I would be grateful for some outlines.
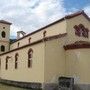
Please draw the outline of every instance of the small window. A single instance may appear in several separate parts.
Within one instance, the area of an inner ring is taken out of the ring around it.
[[[5,68],[7,71],[8,67],[8,61],[9,57],[7,55],[6,59],[6,63]]]
[[[18,49],[20,44],[18,41]]]
[[[18,56],[19,56],[17,52],[15,55],[15,69],[19,68],[18,67]]]
[[[5,46],[3,44],[1,47],[1,51],[4,52],[5,50]]]
[[[5,29],[5,27],[2,28]]]
[[[43,32],[43,37],[46,37],[46,31]]]
[[[31,37],[28,39],[29,43],[31,43]]]
[[[32,49],[29,49],[28,54],[28,68],[32,67],[32,63],[33,51]]]
[[[3,30],[1,34],[4,39],[6,36],[6,34]]]

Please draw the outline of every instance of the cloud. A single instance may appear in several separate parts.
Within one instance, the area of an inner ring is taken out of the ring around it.
[[[50,23],[56,20],[64,15],[65,15],[65,9],[63,5],[63,1],[65,0],[10,0],[10,2],[7,0],[2,0],[4,1],[0,1],[1,8],[0,9],[0,18],[3,19],[8,20],[6,21],[11,21],[13,24],[11,28],[11,34],[15,36],[16,31],[21,30],[22,30],[28,33],[33,31],[36,30],[36,29],[46,25],[49,23]]]
[[[84,6],[84,11],[86,12],[89,17],[90,17],[90,6],[86,6],[85,8]]]
[[[39,28],[44,26],[50,23],[55,21],[60,18],[66,15],[67,14],[69,14],[78,10],[77,8],[72,8],[70,9],[72,10],[67,12],[65,7],[64,6],[64,2],[65,4],[64,0],[1,0],[0,3],[0,18],[11,22],[13,23],[11,27],[11,35],[16,36],[16,32],[20,30],[22,30],[26,32],[27,33],[29,33],[38,29]],[[89,15],[90,15],[90,6],[88,6],[84,8],[85,12]]]

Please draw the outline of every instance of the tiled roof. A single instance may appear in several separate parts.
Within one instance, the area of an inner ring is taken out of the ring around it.
[[[0,20],[0,23],[8,24],[10,25],[13,24],[9,22],[4,20]]]

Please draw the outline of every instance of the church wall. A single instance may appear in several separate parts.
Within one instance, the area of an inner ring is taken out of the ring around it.
[[[82,49],[68,50],[66,52],[66,76],[74,77],[75,83],[76,84],[90,84],[90,68],[89,70],[90,66],[90,49],[89,48],[87,49]]]
[[[57,39],[56,39],[49,41],[46,42],[45,51],[45,73],[44,71],[45,75],[44,79],[45,77],[45,82],[46,84],[53,83],[57,83],[58,81],[58,77],[63,76],[65,76],[65,49],[64,51],[63,46],[65,43],[66,37],[61,38]]]
[[[79,15],[79,16],[69,19],[67,19],[67,29],[68,37],[67,38],[68,40],[67,44],[70,44],[75,42],[76,41],[81,41],[79,40],[86,41],[90,41],[90,21],[87,20],[83,15]],[[76,34],[75,36],[75,31],[74,26],[76,25],[80,25],[78,24],[82,24],[86,27],[84,28],[88,28],[89,30],[89,38],[81,37],[77,36]]]
[[[39,43],[39,44],[31,46],[26,47],[12,52],[5,54],[1,56],[0,57],[1,61],[0,76],[2,79],[17,81],[28,82],[44,82],[44,43]],[[28,51],[31,47],[33,51],[32,66],[33,67],[28,68]],[[15,69],[15,54],[17,53],[19,54],[18,61],[18,67],[19,68]],[[9,56],[10,57],[8,61],[8,69],[6,70],[5,68],[6,56]]]
[[[45,37],[56,35],[64,33],[66,33],[66,21],[61,21],[63,22],[56,23],[56,24],[42,30],[36,33],[26,37],[10,45],[10,50],[14,49],[18,47],[18,43],[20,43],[19,47],[23,46],[29,43],[29,38],[31,38],[30,42],[32,43],[33,42],[43,38],[43,34],[45,30],[46,32],[46,36]]]

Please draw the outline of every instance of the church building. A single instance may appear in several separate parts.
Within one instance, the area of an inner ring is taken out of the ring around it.
[[[3,83],[10,85],[18,86],[22,87],[38,89],[47,90],[54,90],[56,89],[52,89],[57,85],[58,85],[58,81],[59,77],[70,77],[74,78],[74,85],[79,88],[75,90],[90,90],[90,19],[86,14],[84,11],[80,11],[73,14],[69,15],[68,15],[48,25],[37,30],[26,35],[26,33],[22,31],[17,32],[17,39],[13,41],[14,40],[10,40],[10,27],[12,23],[8,22],[9,21],[0,20],[0,82]],[[22,36],[24,37],[20,37],[20,34],[24,35]]]

